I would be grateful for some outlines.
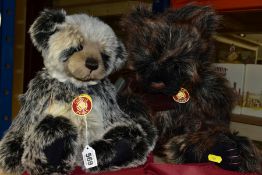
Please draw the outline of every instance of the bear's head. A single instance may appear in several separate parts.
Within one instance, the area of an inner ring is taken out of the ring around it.
[[[31,26],[29,32],[33,43],[40,52],[41,52],[44,59],[44,64],[50,76],[57,79],[62,82],[68,81],[80,85],[84,83],[91,85],[96,83],[110,74],[114,70],[118,69],[126,59],[126,51],[121,41],[119,41],[112,29],[106,24],[97,18],[89,16],[85,14],[66,15],[66,12],[62,10],[44,10]]]
[[[134,69],[137,74],[138,79],[142,81],[146,89],[150,91],[164,93],[170,95],[176,94],[180,88],[184,86],[184,84],[195,82],[199,80],[198,67],[199,64],[203,65],[204,63],[208,61],[213,50],[212,39],[212,35],[215,31],[218,25],[219,17],[215,13],[212,8],[204,6],[189,5],[177,10],[169,10],[161,14],[154,14],[150,9],[140,6],[125,16],[121,22],[123,30],[128,33],[126,45],[129,53],[129,66]]]

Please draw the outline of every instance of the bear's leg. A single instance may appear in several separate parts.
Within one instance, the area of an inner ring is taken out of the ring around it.
[[[0,172],[3,174],[11,173],[9,174],[16,173],[21,174],[23,170],[22,164],[21,163],[22,155],[24,151],[23,144],[23,132],[18,130],[14,127],[11,127],[10,129],[1,141],[0,144]]]
[[[247,139],[240,141],[239,136],[234,135],[229,132],[220,131],[213,129],[215,130],[209,130],[190,133],[174,137],[166,144],[165,157],[168,162],[183,163],[202,162],[206,162],[211,161],[207,158],[210,154],[222,157],[222,162],[216,164],[224,169],[240,171],[249,172],[260,171],[261,169],[259,162],[259,154],[255,150],[250,141],[247,140]]]
[[[27,134],[24,142],[25,150],[23,155],[22,162],[31,175],[40,175],[56,173],[65,174],[72,170],[75,162],[77,143],[77,130],[69,120],[61,116],[55,117],[48,115],[32,130]]]
[[[203,162],[207,162],[207,158],[205,157],[207,150],[211,149],[213,147],[215,143],[215,139],[212,137],[207,136],[208,131],[204,132],[194,132],[176,136],[172,137],[163,147],[164,151],[163,153],[164,157],[163,157],[167,162],[178,163],[190,163]]]
[[[241,164],[237,167],[237,170],[243,172],[255,172],[262,173],[262,159],[261,155],[259,151],[256,147],[252,141],[245,137],[239,136],[236,133],[232,134],[228,133],[230,134],[227,135],[229,139],[234,140],[237,145],[238,150],[240,155]]]
[[[150,150],[151,151],[154,144],[155,137],[156,137],[155,133],[150,133],[146,131],[145,127],[149,127],[151,125],[141,124],[132,124],[128,125],[122,125],[116,126],[111,129],[104,135],[103,140],[97,140],[89,145],[94,148],[97,152],[98,166],[91,169],[93,171],[110,170],[110,167],[119,167],[123,168],[128,166],[129,167],[140,165],[146,161],[146,156]]]

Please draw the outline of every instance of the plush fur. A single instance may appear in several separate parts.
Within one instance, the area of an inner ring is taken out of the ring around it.
[[[131,117],[120,109],[116,100],[115,88],[106,77],[121,66],[126,59],[126,50],[109,26],[98,19],[84,14],[68,15],[64,11],[44,10],[32,25],[29,31],[33,43],[43,56],[45,68],[41,71],[31,80],[27,92],[20,97],[21,103],[21,110],[2,140],[0,144],[0,169],[6,173],[15,173],[20,174],[26,170],[32,175],[68,174],[76,166],[80,166],[87,171],[94,171],[115,170],[126,167],[134,167],[144,163],[148,154],[153,148],[156,138],[156,132],[144,115],[138,114]],[[92,111],[84,117],[77,116],[71,109],[71,104],[74,98],[81,94],[87,94],[91,96],[93,103]],[[84,166],[82,155],[83,148],[88,144],[95,149],[98,162],[98,166],[87,170]]]
[[[226,169],[248,172],[261,171],[261,158],[257,150],[253,144],[249,139],[238,136],[230,131],[229,124],[232,108],[234,107],[235,95],[232,88],[230,88],[227,80],[222,77],[214,68],[211,64],[213,49],[212,36],[218,26],[220,17],[216,15],[212,8],[192,5],[189,5],[177,10],[169,10],[160,14],[154,14],[148,9],[141,6],[124,17],[122,23],[124,31],[128,34],[127,39],[127,49],[129,53],[129,66],[136,74],[132,80],[130,87],[132,95],[137,94],[143,97],[144,103],[152,108],[148,111],[151,115],[150,119],[158,129],[159,138],[154,151],[159,156],[163,158],[168,162],[182,163],[201,162],[208,162],[208,154],[213,154],[221,156],[223,161],[218,165]],[[174,101],[172,97],[178,93],[181,88],[186,88],[190,95],[190,100],[186,103],[179,103]]]

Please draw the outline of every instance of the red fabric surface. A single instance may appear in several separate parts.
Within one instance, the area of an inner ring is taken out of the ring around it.
[[[71,175],[255,175],[255,173],[240,173],[231,171],[227,171],[219,168],[214,165],[208,163],[204,164],[192,164],[182,165],[166,164],[150,163],[145,166],[136,168],[125,169],[117,171],[98,173],[86,173],[84,172],[78,167],[73,171]],[[24,173],[23,175],[29,175],[28,173]]]
[[[192,164],[176,165],[172,164],[154,163],[147,163],[145,166],[136,168],[124,169],[119,171],[111,172],[98,173],[97,175],[257,175],[254,173],[241,173],[230,171],[224,170],[210,163]],[[70,175],[92,175],[92,173],[85,173],[78,168]]]
[[[224,170],[210,163],[206,163],[186,164],[181,165],[169,164],[159,163],[155,163],[154,164],[152,156],[151,158],[150,156],[146,164],[142,166],[136,168],[132,168],[124,169],[117,171],[106,172],[100,173],[85,173],[85,172],[81,170],[82,169],[78,167],[69,175],[257,175],[254,173],[241,173],[230,171]],[[21,175],[29,175],[29,174],[25,172]]]
[[[145,167],[145,175],[255,175],[255,173],[242,173],[224,170],[210,163],[187,164],[179,165],[169,164],[165,164],[151,163]]]

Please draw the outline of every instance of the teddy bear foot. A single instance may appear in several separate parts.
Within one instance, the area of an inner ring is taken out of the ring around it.
[[[97,157],[99,163],[98,167],[91,168],[90,171],[94,172],[101,171],[110,170],[110,167],[114,167],[118,166],[121,167],[127,162],[133,159],[133,151],[128,140],[124,139],[120,140],[116,142],[112,142],[111,140],[99,140],[94,142],[90,144],[90,146],[100,153]]]
[[[221,163],[217,163],[218,166],[224,169],[242,172],[256,172],[261,173],[261,157],[257,149],[251,141],[247,138],[242,136],[238,136],[237,133],[226,133],[228,134],[224,134],[220,135],[219,140],[212,148],[209,152],[218,155],[220,155],[223,159]]]
[[[260,153],[259,152],[259,151],[252,141],[247,138],[242,136],[238,136],[237,133],[235,133],[228,136],[228,137],[233,140],[237,143],[237,147],[239,151],[240,162],[238,166],[236,166],[236,170],[242,172],[253,172],[262,173],[262,158]],[[230,161],[233,162],[235,161]]]
[[[25,152],[23,156],[23,162],[26,167],[31,175],[36,175],[51,174],[56,173],[65,174],[71,171],[73,167],[74,162],[75,162],[74,158],[76,145],[77,135],[76,129],[69,120],[63,117],[58,117],[48,116],[39,123],[29,140],[33,139],[38,141],[34,142],[29,141],[28,148]],[[34,161],[33,164],[26,163]],[[29,154],[33,152],[36,154]]]
[[[245,137],[237,136],[236,134],[226,133],[219,133],[210,137],[206,137],[204,133],[204,135],[199,133],[193,137],[191,135],[183,135],[175,137],[169,141],[165,148],[165,159],[169,162],[182,163],[205,162],[212,162],[223,169],[236,171],[243,172],[261,172],[261,157],[253,143]],[[207,148],[208,143],[213,145]],[[205,148],[202,148],[204,144]],[[202,139],[200,136],[202,135]]]
[[[216,166],[218,166],[224,169],[234,171],[238,171],[240,164],[241,166],[242,159],[240,154],[240,150],[237,145],[237,143],[233,140],[232,140],[225,136],[222,136],[224,137],[224,141],[221,136],[221,140],[223,140],[223,142],[219,142],[214,145],[207,153],[204,157],[204,160],[213,162],[215,161],[209,160],[213,158],[211,157],[210,159],[210,155],[212,156],[219,157],[217,156],[221,157],[221,162],[214,162],[218,165]]]

